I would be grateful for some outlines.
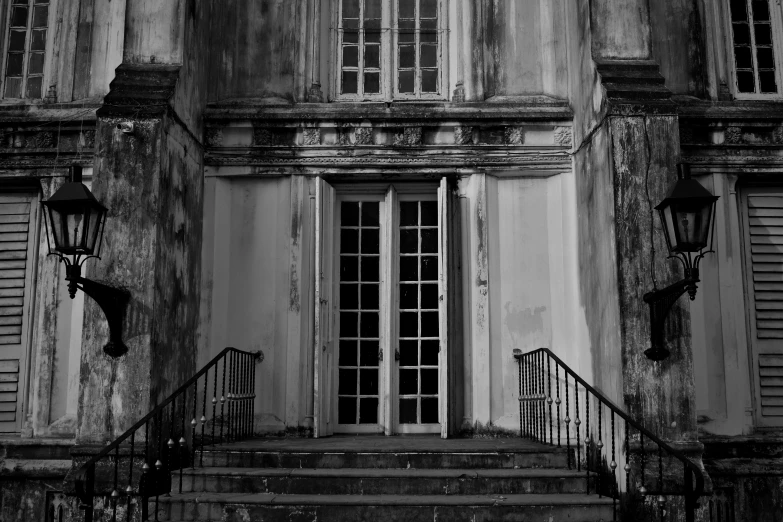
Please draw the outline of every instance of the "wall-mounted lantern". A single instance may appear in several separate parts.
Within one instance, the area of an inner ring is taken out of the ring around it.
[[[713,252],[714,222],[715,205],[719,197],[713,195],[695,180],[691,179],[689,165],[678,164],[678,180],[661,203],[654,208],[659,211],[669,252],[669,257],[678,259],[683,265],[685,278],[661,290],[654,289],[643,296],[643,300],[649,304],[651,323],[651,347],[644,352],[648,358],[658,361],[667,358],[670,353],[664,346],[664,322],[673,304],[687,291],[691,300],[695,299],[699,277],[699,264],[706,253]]]
[[[82,182],[82,167],[73,165],[70,169],[70,181],[66,183],[47,200],[42,202],[45,208],[44,217],[49,255],[56,255],[66,266],[66,276],[70,297],[74,299],[77,288],[93,298],[104,312],[109,326],[110,336],[109,342],[104,346],[104,352],[113,357],[118,357],[126,353],[128,349],[121,339],[123,320],[130,295],[126,290],[116,288],[81,277],[81,266],[86,260],[94,257],[100,259],[100,254],[107,210]]]

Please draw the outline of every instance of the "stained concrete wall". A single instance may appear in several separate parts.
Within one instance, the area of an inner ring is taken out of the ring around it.
[[[212,16],[211,35],[209,101],[215,101],[244,97],[280,99],[292,101],[296,90],[295,77],[299,31],[305,22],[297,17],[299,3],[286,0],[261,0],[253,3],[242,0],[229,0],[221,3]],[[322,53],[323,59],[328,59],[329,53],[324,49]],[[230,34],[231,38],[223,38],[224,34]]]
[[[666,85],[674,94],[686,94],[701,97],[706,94],[706,46],[703,18],[698,0],[669,0],[665,2],[650,1],[650,17],[652,44],[652,56],[660,65],[662,74],[666,79]]]

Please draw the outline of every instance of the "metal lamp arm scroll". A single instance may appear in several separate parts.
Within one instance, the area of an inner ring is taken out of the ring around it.
[[[671,353],[664,346],[664,324],[675,302],[687,292],[694,297],[699,280],[697,276],[691,276],[674,283],[663,289],[650,291],[643,296],[644,302],[648,303],[650,311],[651,337],[651,347],[643,352],[650,360],[658,361],[666,359]]]

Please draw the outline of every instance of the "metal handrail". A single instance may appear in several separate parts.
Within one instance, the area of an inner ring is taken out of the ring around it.
[[[194,467],[197,444],[203,449],[206,440],[219,443],[239,440],[252,435],[255,398],[255,362],[263,360],[262,352],[247,352],[228,346],[175,391],[127,430],[77,469],[73,475],[76,493],[85,512],[85,522],[93,522],[94,497],[104,495],[95,493],[95,469],[103,459],[113,459],[113,477],[111,494],[112,520],[116,520],[121,497],[126,497],[126,520],[131,521],[131,497],[140,497],[142,520],[148,520],[147,500],[152,496],[156,497],[155,521],[158,519],[157,504],[159,495],[170,491],[171,472],[180,469],[180,493],[182,486],[182,470],[188,462]],[[127,444],[131,446],[122,452],[122,457],[129,455],[127,473],[127,487],[123,490],[119,485],[120,448]],[[134,488],[133,474],[135,465],[134,458],[140,458],[144,461],[136,488]],[[136,433],[144,428],[144,450],[136,453]],[[207,404],[207,395],[212,384],[211,416]],[[222,372],[221,392],[219,399],[217,391],[221,368]],[[210,436],[205,433],[206,423],[212,421]],[[201,402],[201,417],[197,420],[198,402]],[[204,379],[200,398],[199,381]],[[165,456],[162,442],[167,437]],[[177,413],[177,401],[181,398],[181,407]],[[192,412],[191,420],[186,423],[187,414]],[[221,430],[216,434],[218,418]],[[200,440],[197,432],[199,424],[201,428]],[[216,415],[219,403],[220,416]],[[203,466],[203,452],[200,460]],[[186,424],[191,429],[188,434]]]
[[[581,469],[579,386],[585,390],[586,433],[584,437],[588,494],[590,486],[590,403],[587,393],[592,394],[602,406],[608,408],[611,414],[612,454],[609,466],[614,480],[613,503],[616,520],[618,489],[616,485],[615,434],[615,415],[625,421],[625,435],[626,453],[629,457],[632,453],[629,444],[629,426],[639,432],[642,486],[638,491],[643,495],[648,494],[644,485],[645,459],[644,436],[657,445],[659,465],[659,501],[661,520],[664,512],[662,451],[682,462],[684,469],[684,490],[678,494],[685,497],[686,521],[693,522],[698,498],[703,495],[705,479],[702,470],[680,451],[674,448],[644,427],[583,379],[548,348],[541,348],[525,353],[515,348],[514,356],[519,366],[519,389],[520,435],[541,442],[547,442],[547,408],[549,415],[549,443],[554,444],[553,432],[552,403],[556,405],[558,421],[557,426],[557,445],[561,446],[560,419],[561,404],[559,368],[563,368],[565,383],[566,415],[564,419],[566,434],[566,444],[569,452],[567,465],[571,466],[570,439],[569,375],[574,381],[574,396],[576,418],[574,422],[576,433],[577,468]],[[599,463],[602,457],[600,453],[603,447],[601,423],[603,415],[599,408],[598,414],[599,428],[599,439],[596,445]],[[552,399],[551,361],[555,361],[556,399]],[[626,462],[626,490],[630,492],[630,464]],[[596,490],[600,494],[602,470],[597,475],[598,483]],[[523,361],[526,365],[523,380]]]

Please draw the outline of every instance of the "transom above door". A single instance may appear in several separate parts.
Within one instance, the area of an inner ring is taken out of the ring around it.
[[[446,308],[443,304],[446,287],[444,224],[439,184],[388,185],[381,190],[363,192],[355,186],[336,191],[331,209],[333,234],[331,264],[325,258],[329,249],[324,246],[320,249],[321,289],[317,302],[321,309],[317,321],[322,340],[316,353],[317,378],[323,386],[317,407],[320,436],[332,433],[445,433],[447,383],[445,378],[446,330]],[[331,282],[332,306],[323,306],[328,300],[328,274],[334,278]],[[327,222],[321,221],[322,236],[326,234]],[[335,190],[324,185],[323,192]],[[326,390],[332,391],[327,401]]]

